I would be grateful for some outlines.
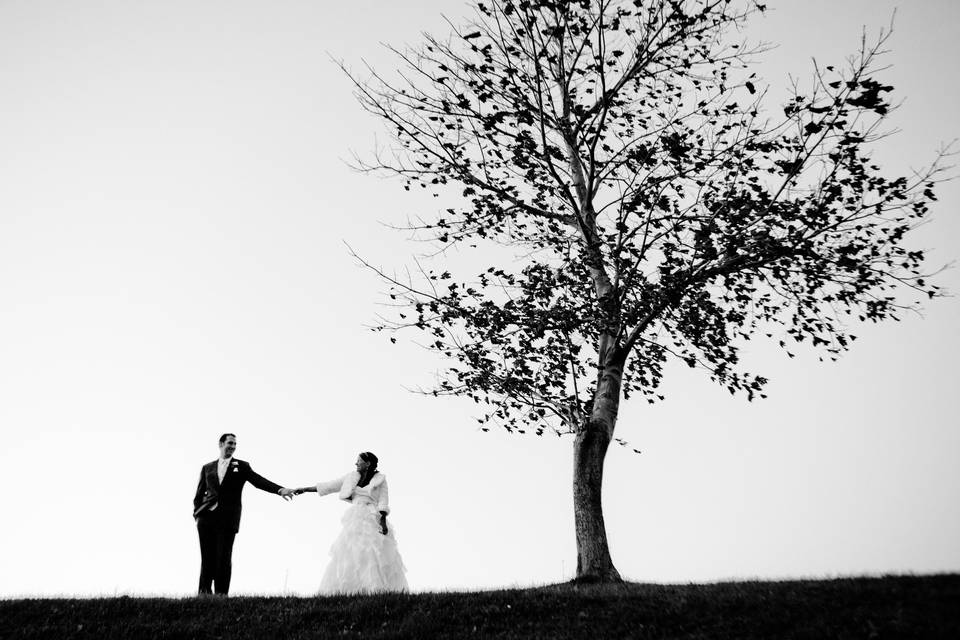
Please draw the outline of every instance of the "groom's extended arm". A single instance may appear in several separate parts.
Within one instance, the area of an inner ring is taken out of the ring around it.
[[[256,473],[248,464],[247,467],[247,480],[257,488],[267,492],[283,496],[290,491]]]

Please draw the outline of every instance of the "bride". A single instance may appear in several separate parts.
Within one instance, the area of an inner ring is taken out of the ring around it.
[[[342,519],[343,528],[330,550],[331,560],[323,575],[319,592],[325,594],[388,591],[408,591],[408,586],[403,565],[393,531],[387,525],[387,516],[389,512],[388,491],[385,475],[377,470],[378,459],[373,453],[363,452],[357,458],[355,471],[335,480],[295,489],[295,493],[315,492],[320,496],[338,492],[341,499],[351,503]]]

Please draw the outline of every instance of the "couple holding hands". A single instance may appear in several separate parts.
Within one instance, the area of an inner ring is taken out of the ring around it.
[[[226,433],[219,438],[219,459],[203,465],[194,501],[194,514],[202,553],[198,594],[229,594],[232,550],[241,517],[241,495],[245,483],[288,500],[301,493],[314,492],[321,496],[337,492],[341,499],[351,503],[342,519],[343,528],[330,550],[331,558],[321,580],[319,594],[354,593],[408,590],[404,567],[393,532],[388,526],[389,500],[385,475],[377,470],[378,457],[369,452],[360,453],[355,464],[356,470],[336,480],[293,489],[279,486],[254,472],[248,462],[234,458],[237,442],[236,434]]]

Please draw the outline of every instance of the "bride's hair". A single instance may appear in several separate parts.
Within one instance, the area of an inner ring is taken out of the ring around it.
[[[358,482],[358,486],[363,487],[368,484],[377,471],[378,457],[371,452],[363,452],[358,455],[361,459],[369,463],[369,465]]]

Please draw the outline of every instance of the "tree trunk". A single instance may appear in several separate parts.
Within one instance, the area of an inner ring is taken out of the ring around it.
[[[606,453],[611,440],[618,413],[623,364],[619,362],[605,365],[600,378],[590,419],[576,435],[574,446],[574,467],[573,490],[578,561],[576,582],[620,582],[621,578],[611,559],[605,528],[601,503],[603,467]]]

